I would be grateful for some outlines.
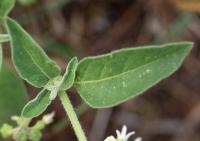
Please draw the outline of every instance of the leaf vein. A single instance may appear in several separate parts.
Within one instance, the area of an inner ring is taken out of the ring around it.
[[[119,77],[131,72],[133,72],[143,67],[154,63],[158,61],[163,59],[164,57],[160,58],[159,58],[152,61],[146,64],[142,65],[139,67],[135,69],[124,72],[120,74],[116,75],[101,79],[97,80],[93,80],[83,81],[75,81],[75,84],[84,84],[93,83],[97,83],[107,80]],[[164,56],[167,57],[167,56],[168,55]]]

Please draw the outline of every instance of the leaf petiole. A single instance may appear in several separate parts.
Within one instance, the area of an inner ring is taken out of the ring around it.
[[[78,118],[75,112],[70,100],[69,99],[68,95],[63,91],[60,91],[59,94],[58,94],[64,108],[71,122],[72,126],[79,141],[87,141],[87,139],[83,130],[80,123],[79,124]]]

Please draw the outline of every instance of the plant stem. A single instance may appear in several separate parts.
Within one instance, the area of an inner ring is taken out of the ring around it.
[[[62,119],[52,127],[52,132],[53,134],[57,134],[61,132],[64,128],[70,124],[70,121],[68,119],[64,118]],[[83,102],[83,103],[79,105],[79,106],[74,108],[77,116],[79,117],[86,112],[89,108],[87,104]]]
[[[63,91],[59,92],[59,97],[61,101],[68,116],[70,120],[76,135],[79,141],[87,141],[87,139],[83,130],[78,119],[73,107],[69,98],[67,94]]]

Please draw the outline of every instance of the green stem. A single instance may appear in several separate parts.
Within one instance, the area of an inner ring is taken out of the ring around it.
[[[64,118],[59,121],[59,122],[52,126],[52,134],[57,134],[61,132],[64,128],[70,124],[70,121],[64,117]],[[87,104],[83,102],[83,103],[79,105],[79,106],[74,108],[77,116],[79,117],[86,112],[89,108]]]
[[[75,112],[70,100],[69,99],[69,98],[65,92],[64,91],[60,91],[62,92],[59,92],[59,97],[61,101],[68,116],[70,120],[76,135],[79,141],[87,141],[87,139],[83,130],[80,124]]]

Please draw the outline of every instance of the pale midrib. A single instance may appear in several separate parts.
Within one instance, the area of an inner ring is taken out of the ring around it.
[[[127,71],[117,75],[113,75],[113,76],[101,79],[97,80],[82,81],[75,81],[75,84],[84,84],[93,83],[97,83],[107,80],[116,78],[124,75],[128,73],[133,72],[143,67],[151,64],[163,59],[164,57],[162,58],[156,59],[144,65],[142,65],[138,67],[135,69]],[[165,55],[165,57],[167,57],[169,56]]]
[[[27,49],[23,46],[22,47],[25,51],[26,52],[27,52],[27,53],[30,57],[33,62],[45,76],[49,79],[51,79],[51,77],[45,72],[43,70],[34,60],[32,56],[29,52],[30,51],[25,50]],[[12,40],[13,47],[14,49],[14,42],[13,37],[11,33],[12,32],[10,27],[8,25],[8,29],[10,36]],[[33,41],[33,40],[29,38],[30,37],[28,36],[26,34],[26,32],[22,30],[22,32],[24,35],[22,35],[23,37],[25,34],[26,37],[24,38],[27,38],[28,37],[29,39],[27,40],[31,40],[32,43]],[[21,27],[17,27],[19,26],[17,25],[16,24],[17,28],[19,28]]]
[[[39,71],[40,69],[42,73],[49,79],[51,79],[51,77],[41,68],[39,64],[37,64],[37,63],[34,59],[34,57],[28,52],[30,51],[28,51],[23,47],[26,52],[28,53],[31,58],[31,59],[35,65],[39,68]]]

